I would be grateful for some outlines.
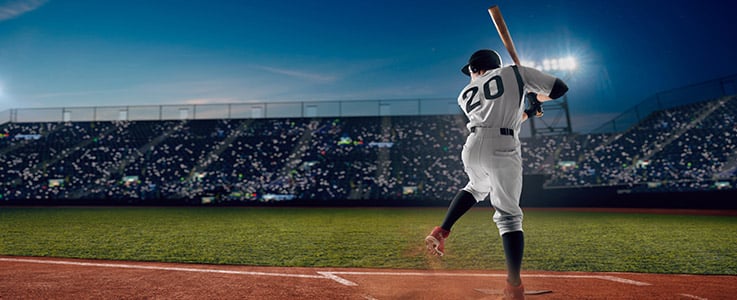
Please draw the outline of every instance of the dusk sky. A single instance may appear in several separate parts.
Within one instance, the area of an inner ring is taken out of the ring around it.
[[[499,4],[522,60],[540,61],[546,58],[574,56],[579,67],[569,74],[556,74],[569,82],[569,102],[575,131],[590,130],[657,92],[737,73],[736,5],[728,1],[431,1],[266,1],[50,0],[0,0],[0,111],[15,108],[173,104],[333,100],[455,98],[468,79],[459,70],[473,51],[483,48],[497,49],[506,64],[511,63],[486,10],[490,5]]]

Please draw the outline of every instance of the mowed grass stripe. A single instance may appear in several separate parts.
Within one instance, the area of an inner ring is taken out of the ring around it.
[[[457,223],[447,243],[447,255],[441,259],[425,255],[423,240],[428,231],[443,219],[445,208],[127,208],[26,208],[0,207],[0,255],[43,256],[100,259],[274,266],[401,268],[428,269],[504,269],[504,260],[500,237],[491,219],[492,210],[478,207],[473,209]],[[639,214],[586,212],[539,211],[529,210],[525,215],[526,248],[524,268],[528,270],[722,274],[737,274],[737,218],[720,216],[653,215]]]

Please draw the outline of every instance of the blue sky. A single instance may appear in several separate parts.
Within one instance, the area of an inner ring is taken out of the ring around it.
[[[588,131],[656,92],[737,73],[736,20],[730,13],[736,6],[722,1],[513,1],[344,1],[179,1],[21,0],[0,0],[0,112],[11,108],[241,102],[255,101],[454,98],[468,80],[458,71],[473,51],[482,48],[498,49],[506,63],[511,62],[485,9],[494,4],[500,5],[521,57],[526,61],[573,55],[579,60],[579,68],[571,74],[557,74],[568,78],[570,107],[575,131]]]

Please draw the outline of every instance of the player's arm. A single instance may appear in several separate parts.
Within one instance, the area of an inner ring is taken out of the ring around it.
[[[543,113],[542,103],[562,97],[568,90],[568,86],[561,79],[535,69],[525,68],[525,72],[531,79],[528,85],[531,89],[533,91],[525,95],[529,107],[524,111],[523,118],[523,123],[527,118],[536,117],[542,117],[544,112]]]
[[[568,90],[568,86],[560,78],[556,78],[552,88],[549,94],[539,93],[536,94],[536,100],[539,102],[544,102],[554,100],[559,98],[563,96]]]
[[[544,102],[560,98],[568,92],[568,86],[564,81],[552,75],[533,68],[521,66],[519,67],[520,75],[522,76],[528,91],[533,92],[537,94],[537,101]]]
[[[544,102],[552,100],[554,99],[550,97],[550,96],[542,94],[537,94],[536,97],[537,101],[542,102]]]
[[[568,87],[566,83],[559,78],[556,78],[550,93],[548,95],[540,94],[537,95],[537,101],[543,102],[552,100],[557,99],[561,97],[567,93]]]

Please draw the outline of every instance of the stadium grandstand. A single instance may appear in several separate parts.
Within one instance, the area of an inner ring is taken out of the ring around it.
[[[452,99],[417,100],[160,106],[15,109],[0,113],[0,203],[13,204],[55,203],[232,205],[265,203],[423,205],[446,203],[466,181],[459,157],[466,133],[465,121]],[[736,207],[737,183],[737,97],[732,76],[657,94],[592,132],[521,138],[525,171],[524,206],[659,206]]]

